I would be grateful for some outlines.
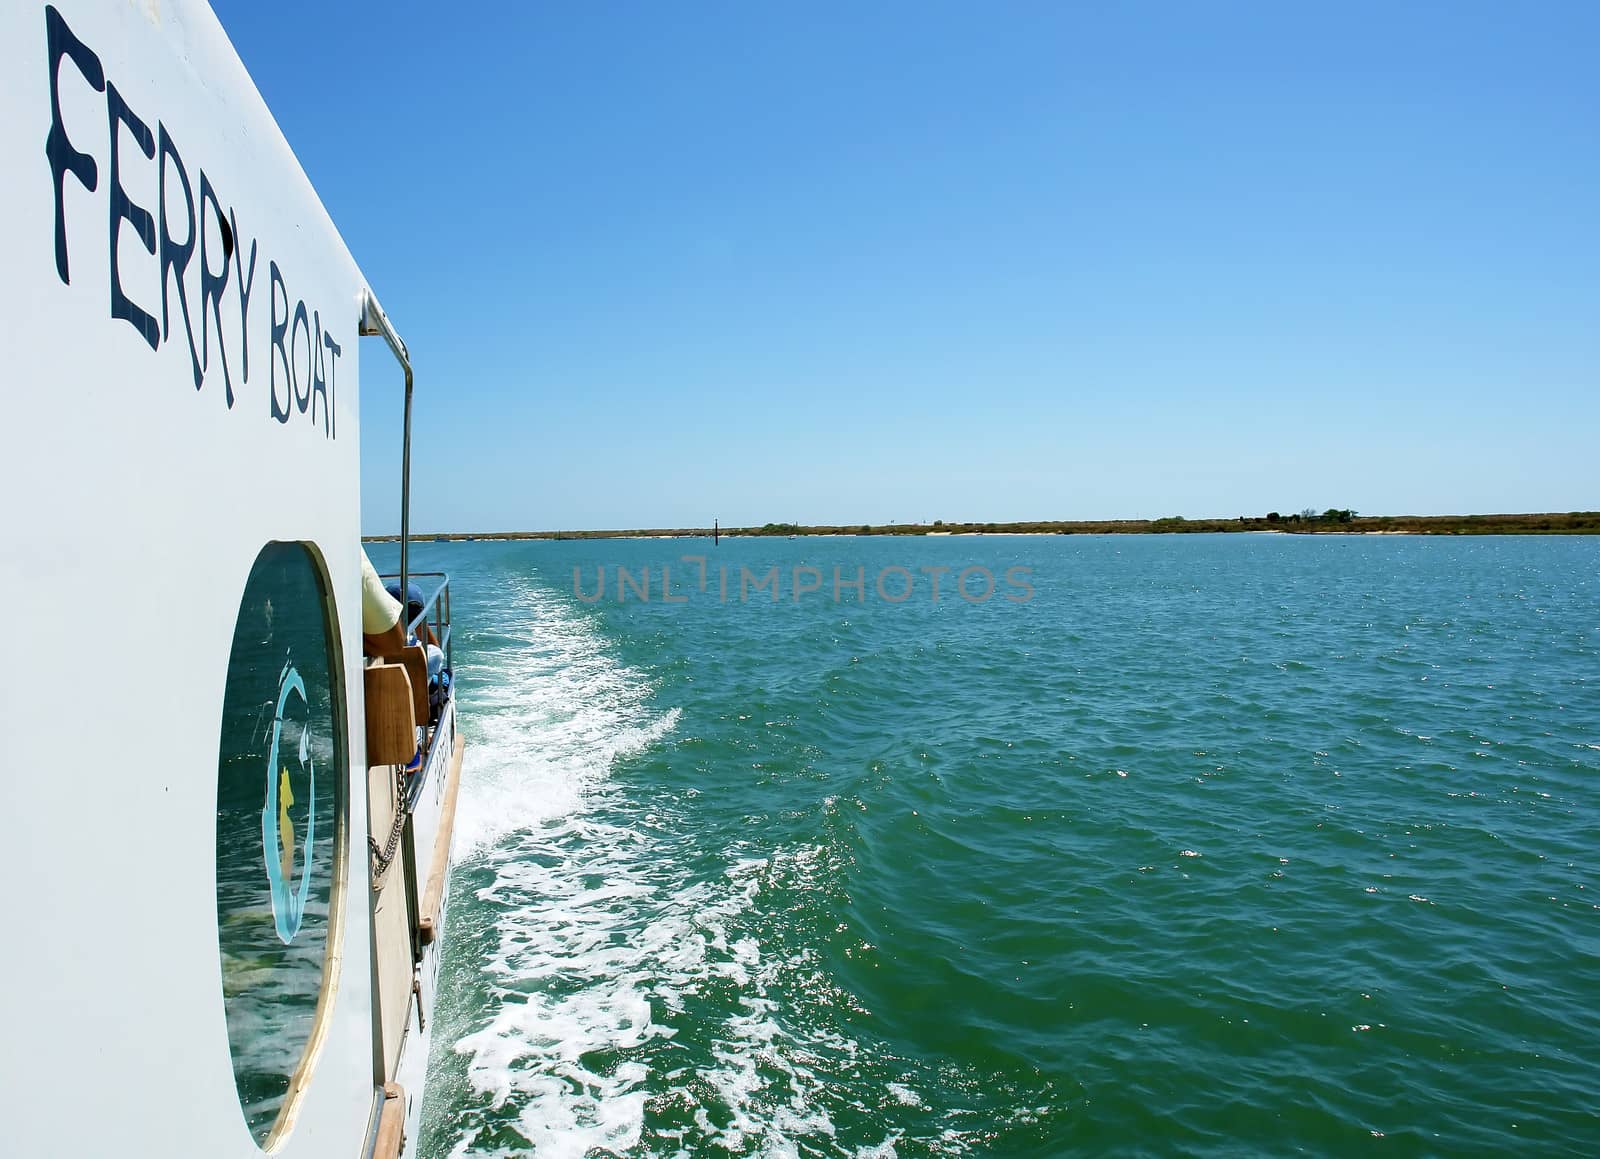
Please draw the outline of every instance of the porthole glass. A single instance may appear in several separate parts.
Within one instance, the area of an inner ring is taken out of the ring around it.
[[[313,553],[301,543],[270,543],[258,555],[245,586],[232,639],[219,746],[216,821],[216,898],[224,1007],[237,1092],[246,1123],[258,1144],[271,1151],[287,1134],[316,1057],[337,981],[340,918],[344,893],[347,759],[339,684],[337,635],[322,569]]]

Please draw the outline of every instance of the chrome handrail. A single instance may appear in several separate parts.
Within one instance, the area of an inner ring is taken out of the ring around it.
[[[400,577],[402,592],[408,585],[409,505],[409,488],[413,374],[408,349],[392,325],[370,289],[364,289],[358,331],[360,336],[382,336],[404,370],[404,413],[402,459],[402,501],[400,547]]]
[[[421,611],[406,623],[406,633],[408,638],[416,634],[418,627],[429,621],[429,611],[433,612],[431,628],[445,659],[445,666],[450,668],[453,658],[450,644],[451,626],[449,574],[441,571],[411,573],[410,580],[435,579],[439,581],[430,594],[424,589],[424,598]],[[402,616],[409,606],[404,597],[408,587],[404,574],[385,573],[380,576],[383,581],[400,580]]]
[[[425,591],[422,606],[417,615],[408,619],[407,587],[402,577],[393,573],[380,573],[382,581],[402,580],[400,604],[407,640],[424,638],[418,634],[418,629],[428,624],[432,612],[432,633],[444,657],[444,668],[451,673],[451,685],[437,724],[419,720],[423,738],[420,747],[423,759],[416,776],[412,777],[408,800],[408,808],[413,804],[432,766],[440,728],[448,717],[453,718],[450,707],[454,699],[453,655],[451,645],[449,578],[447,573],[435,571],[411,573],[410,580],[438,579],[430,594]]]

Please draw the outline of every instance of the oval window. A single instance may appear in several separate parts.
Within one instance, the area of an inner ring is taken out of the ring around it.
[[[259,1146],[271,1151],[286,1137],[315,1061],[337,982],[345,873],[347,760],[337,630],[321,563],[303,543],[272,543],[263,548],[252,567],[240,603],[228,669],[219,748],[216,819],[216,898],[224,1006],[237,1091],[246,1124]]]

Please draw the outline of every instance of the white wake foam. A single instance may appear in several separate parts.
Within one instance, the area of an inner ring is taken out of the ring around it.
[[[828,1110],[830,1077],[856,1068],[862,1052],[858,1043],[784,1007],[775,994],[814,974],[816,992],[827,988],[808,954],[784,960],[769,954],[739,926],[766,883],[780,877],[790,889],[819,862],[817,849],[737,861],[719,880],[690,882],[652,838],[576,815],[493,853],[497,879],[477,899],[496,908],[499,948],[485,968],[493,979],[497,1006],[481,1028],[457,1040],[471,1087],[499,1115],[514,1114],[518,1142],[497,1148],[484,1147],[473,1130],[458,1140],[453,1154],[532,1154],[543,1159],[578,1159],[591,1153],[632,1154],[642,1141],[647,1096],[668,1095],[692,1109],[692,1138],[664,1148],[659,1137],[651,1153],[680,1156],[716,1152],[773,1157],[799,1156],[802,1139],[815,1147],[836,1135]],[[679,1063],[669,1041],[678,1033],[671,1024],[689,1000],[711,989],[721,990],[720,1015],[709,1059]],[[893,1136],[862,1154],[893,1157]],[[921,1096],[902,1085],[904,1101],[915,1106]],[[834,994],[813,993],[820,1004],[839,1000]]]
[[[824,851],[811,846],[762,857],[740,848],[718,851],[726,871],[709,879],[694,869],[692,838],[674,818],[632,813],[609,778],[615,760],[659,740],[676,726],[679,710],[654,708],[648,678],[618,661],[584,612],[535,587],[506,599],[504,629],[516,643],[486,657],[474,678],[468,753],[458,822],[457,854],[493,872],[493,882],[456,906],[492,915],[496,947],[486,962],[461,963],[458,984],[486,994],[452,1043],[469,1091],[438,1148],[459,1155],[528,1155],[548,1159],[635,1153],[643,1139],[647,1099],[668,1099],[682,1128],[652,1138],[651,1154],[685,1156],[714,1152],[783,1158],[822,1146],[837,1154],[893,1158],[898,1132],[863,1150],[832,1145],[830,1076],[854,1070],[863,1051],[856,1042],[827,1028],[829,1020],[784,1009],[780,992],[821,1007],[842,1001],[808,950],[790,958],[764,953],[746,918],[765,887],[820,888],[827,869]],[[709,1058],[677,1049],[673,1023],[699,995],[717,1012]],[[923,1096],[896,1083],[896,1101],[917,1107]],[[959,1143],[935,1151],[964,1152]]]
[[[607,776],[615,759],[638,751],[670,732],[680,717],[677,708],[655,713],[649,705],[651,687],[642,674],[612,659],[592,622],[550,593],[531,587],[505,594],[499,628],[518,643],[484,656],[473,678],[464,786],[457,817],[456,856],[486,850],[508,834],[574,812]]]

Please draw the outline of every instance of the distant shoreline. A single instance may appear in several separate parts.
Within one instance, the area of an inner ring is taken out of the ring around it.
[[[816,536],[929,536],[1222,533],[1477,535],[1534,534],[1600,534],[1600,512],[1425,516],[1360,516],[1348,511],[1331,511],[1319,516],[1302,514],[1191,520],[1179,516],[1154,520],[1048,521],[998,523],[966,523],[826,525],[767,524],[759,527],[721,527],[717,533],[728,538]],[[567,530],[419,533],[412,535],[412,541],[470,541],[711,538],[712,527],[693,528],[613,530]],[[399,535],[363,536],[363,542],[397,542]]]

